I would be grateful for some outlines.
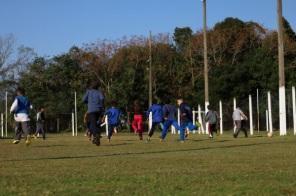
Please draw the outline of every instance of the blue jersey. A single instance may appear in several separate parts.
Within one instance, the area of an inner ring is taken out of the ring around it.
[[[188,122],[190,121],[191,123],[193,118],[192,111],[189,105],[185,103],[183,103],[178,107],[180,108],[180,112],[181,118],[180,118],[182,122]]]
[[[120,122],[121,111],[118,109],[114,107],[112,107],[108,109],[105,113],[105,114],[108,118],[108,124],[113,125],[118,125]]]
[[[15,111],[13,111],[17,114],[22,113],[29,114],[29,112],[31,104],[27,97],[23,96],[18,96],[15,98],[17,101],[17,107]]]
[[[149,113],[152,112],[152,122],[162,122],[163,120],[163,114],[161,105],[157,104],[153,104],[149,109],[147,112],[147,116],[149,116]]]
[[[177,108],[173,105],[169,104],[165,104],[163,107],[163,115],[166,119],[167,117],[167,120],[176,120],[177,112]]]

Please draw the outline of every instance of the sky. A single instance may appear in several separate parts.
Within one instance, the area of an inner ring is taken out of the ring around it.
[[[140,35],[148,36],[150,29],[153,34],[164,33],[168,33],[173,34],[175,27],[184,27],[189,26],[195,31],[202,29],[202,4],[201,0],[0,0],[0,36],[5,36],[13,33],[18,45],[22,45],[33,48],[38,55],[43,56],[51,56],[60,54],[66,52],[74,45],[81,46],[85,43],[92,43],[99,39],[107,39],[114,40],[119,39],[125,36]],[[207,0],[207,11],[208,27],[212,27],[216,23],[228,17],[236,17],[245,21],[255,21],[269,29],[277,29],[276,10],[276,0]],[[293,29],[296,30],[296,0],[283,0],[283,14],[290,23]]]

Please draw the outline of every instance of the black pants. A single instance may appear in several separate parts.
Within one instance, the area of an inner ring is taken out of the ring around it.
[[[234,137],[237,137],[238,136],[240,131],[243,131],[245,135],[245,137],[248,137],[248,135],[247,131],[244,127],[244,122],[246,121],[241,120],[243,121],[239,120],[237,120],[235,121],[236,129],[234,135]]]
[[[16,122],[15,127],[15,135],[14,139],[16,140],[20,140],[23,133],[24,133],[24,137],[27,138],[30,134],[30,122],[28,121],[26,122]]]
[[[103,116],[103,112],[93,112],[89,113],[89,121],[90,125],[89,127],[91,135],[92,133],[93,139],[94,142],[99,141],[101,132],[101,128],[102,129],[100,125],[101,125],[102,118]]]
[[[45,134],[44,123],[42,122],[37,122],[36,126],[36,130],[35,135],[37,136],[38,133],[41,133],[44,140],[45,140]]]
[[[162,129],[162,122],[153,122],[152,125],[151,129],[149,130],[148,134],[149,138],[150,136],[151,138],[154,133],[156,127],[158,126],[161,131]]]

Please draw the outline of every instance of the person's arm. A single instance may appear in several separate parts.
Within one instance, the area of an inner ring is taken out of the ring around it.
[[[14,111],[16,110],[18,106],[18,102],[16,98],[11,106],[10,111],[10,113],[16,112]]]
[[[240,112],[240,113],[244,120],[248,120],[247,116],[241,111]]]

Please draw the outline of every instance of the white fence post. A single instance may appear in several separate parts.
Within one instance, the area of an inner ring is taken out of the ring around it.
[[[75,136],[75,121],[74,123],[75,119],[73,111],[72,114],[72,136]]]
[[[177,116],[179,117],[177,117],[179,128],[181,125],[181,117],[180,110],[178,107]],[[180,134],[180,130],[178,130],[178,134]]]
[[[195,117],[196,119],[196,117],[194,109],[192,112],[193,118],[193,125],[197,124],[195,123],[196,121]],[[194,135],[196,132],[195,128],[193,131]]]
[[[296,103],[295,90],[295,86],[293,86],[292,89],[292,98],[293,112],[293,119],[294,131],[294,135],[296,135],[296,105],[295,101]]]
[[[77,95],[76,90],[74,94],[75,98],[75,135],[78,136],[77,120]]]
[[[148,126],[149,132],[151,130],[152,126],[152,112],[149,112],[149,121]]]
[[[204,134],[205,134],[204,125],[203,127],[203,122],[201,114],[201,107],[202,106],[198,105],[198,120],[201,126],[200,127],[201,133]]]
[[[108,122],[108,117],[106,114],[105,119],[105,123],[106,135],[108,138],[108,131],[109,127]]]
[[[268,108],[269,116],[268,114],[269,124],[269,130],[272,135],[273,130],[272,119],[272,114],[271,99],[271,95],[269,90],[268,92]]]
[[[223,134],[223,119],[222,106],[222,102],[220,99],[219,104],[219,111],[220,115],[219,113],[220,119],[220,134]]]
[[[233,98],[233,111],[235,111],[236,107],[236,98]],[[236,125],[234,123],[234,127],[233,130],[235,134],[236,129]]]
[[[267,109],[266,112],[266,131],[269,132],[269,120],[268,116],[269,114]]]
[[[6,90],[6,96],[5,101],[6,99],[5,104],[5,137],[7,137],[8,133],[7,131],[8,127],[8,93]]]
[[[4,137],[4,124],[3,113],[1,113],[1,137]]]
[[[254,132],[253,127],[253,118],[252,103],[252,97],[253,96],[249,95],[249,115],[250,129],[250,135],[253,135],[253,130]]]

